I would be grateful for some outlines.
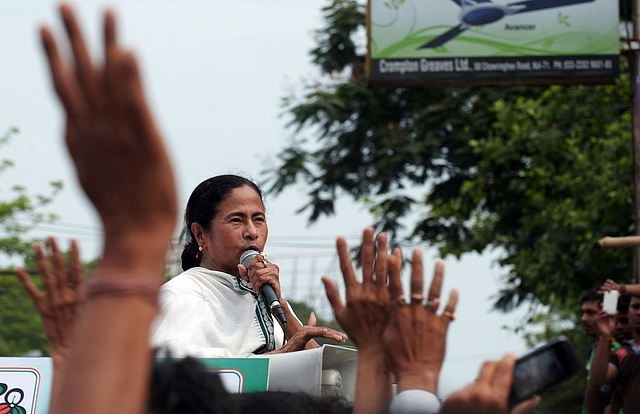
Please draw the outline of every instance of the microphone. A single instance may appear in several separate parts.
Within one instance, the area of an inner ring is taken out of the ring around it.
[[[261,287],[261,292],[266,299],[269,306],[271,310],[282,324],[286,328],[286,318],[282,307],[273,288],[270,284],[265,283]],[[251,249],[243,252],[240,258],[239,262],[247,268],[256,256],[261,255],[258,251]]]

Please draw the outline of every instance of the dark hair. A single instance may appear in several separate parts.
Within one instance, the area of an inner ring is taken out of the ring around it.
[[[583,295],[583,296],[581,300],[581,304],[583,304],[586,302],[595,301],[602,302],[603,298],[603,295],[598,293],[598,289],[597,288],[593,288],[589,290]]]
[[[184,221],[185,227],[183,231],[184,243],[184,247],[181,258],[183,271],[200,265],[199,246],[191,229],[192,222],[199,223],[206,231],[210,230],[211,220],[216,215],[219,210],[219,206],[235,188],[246,186],[253,188],[259,195],[262,201],[263,197],[261,189],[252,181],[246,178],[236,175],[220,175],[209,178],[198,185],[193,191],[188,201],[184,216]]]
[[[620,312],[628,312],[629,307],[630,303],[630,296],[628,295],[620,295],[618,300],[617,309]]]

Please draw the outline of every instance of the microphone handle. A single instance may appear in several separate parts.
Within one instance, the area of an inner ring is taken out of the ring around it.
[[[266,298],[270,308],[281,323],[286,327],[286,317],[283,309],[278,299],[272,286],[268,284],[264,284],[261,288],[261,292]]]

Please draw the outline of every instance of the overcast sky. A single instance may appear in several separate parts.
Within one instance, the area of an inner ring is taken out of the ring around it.
[[[96,50],[100,44],[101,12],[106,4],[112,4],[117,12],[121,42],[135,49],[141,65],[148,97],[172,155],[179,188],[179,198],[183,206],[192,189],[205,178],[222,173],[241,173],[259,180],[265,164],[286,143],[292,132],[286,129],[279,100],[291,91],[299,90],[304,79],[317,77],[307,52],[313,47],[313,31],[322,25],[321,10],[330,0],[240,0],[223,2],[207,0],[120,0],[107,3],[89,0],[75,2],[85,32]],[[0,15],[2,71],[0,82],[0,134],[11,127],[19,127],[20,133],[1,151],[17,165],[2,175],[0,197],[7,199],[12,184],[25,185],[31,193],[46,193],[48,181],[63,180],[65,187],[49,210],[61,216],[58,223],[38,229],[38,235],[55,234],[65,246],[71,237],[78,239],[86,259],[95,257],[100,251],[101,235],[96,216],[76,183],[71,164],[61,140],[63,125],[62,111],[49,82],[46,64],[37,35],[38,25],[45,23],[60,26],[55,2],[42,0],[3,1]],[[341,276],[333,253],[335,236],[344,235],[355,245],[364,226],[371,222],[366,210],[347,200],[340,201],[337,216],[308,227],[304,216],[296,215],[294,211],[305,203],[303,188],[298,188],[280,197],[267,199],[270,240],[267,246],[271,259],[280,263],[284,296],[307,301],[327,316],[320,276],[325,273],[337,279]],[[491,312],[489,296],[497,290],[497,280],[504,270],[491,266],[492,256],[467,255],[460,261],[446,259],[445,293],[455,286],[460,290],[458,319],[451,325],[447,355],[441,381],[441,393],[446,394],[474,379],[483,359],[500,357],[506,352],[524,353],[522,340],[501,326],[514,324],[519,317]],[[430,274],[435,252],[426,251],[426,268]]]

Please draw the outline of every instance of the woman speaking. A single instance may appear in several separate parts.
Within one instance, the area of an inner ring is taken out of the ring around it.
[[[259,187],[248,179],[235,175],[220,175],[208,179],[197,186],[189,198],[184,217],[186,238],[182,258],[183,272],[163,285],[160,298],[161,311],[152,330],[151,342],[153,346],[167,351],[174,357],[192,356],[198,358],[250,356],[256,354],[289,352],[317,346],[313,337],[323,337],[341,342],[346,341],[346,334],[324,327],[316,327],[314,317],[304,327],[281,295],[278,265],[269,262],[263,252],[268,236],[268,229],[262,193]],[[286,320],[286,336],[281,322],[272,314],[270,304],[275,298],[282,306]],[[264,294],[263,285],[269,285],[276,297],[268,300]]]

